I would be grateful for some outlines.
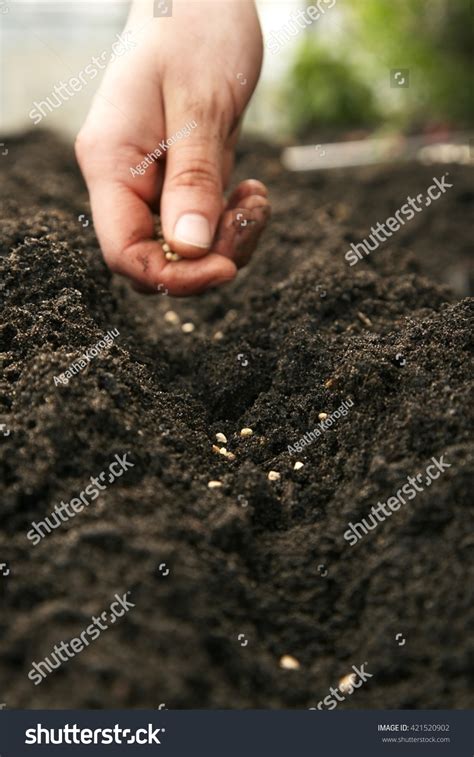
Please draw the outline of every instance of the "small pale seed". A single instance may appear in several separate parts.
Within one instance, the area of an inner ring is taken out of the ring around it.
[[[195,325],[190,322],[186,322],[182,324],[181,328],[184,333],[192,333],[195,329]]]
[[[214,333],[213,338],[215,340],[219,340],[223,339],[224,335],[225,334],[221,331],[218,331]]]
[[[208,482],[208,488],[210,489],[214,489],[218,488],[222,486],[222,482],[221,482],[217,480],[212,480]]]
[[[171,249],[169,245],[165,242],[161,245],[164,252],[167,253],[171,252]]]
[[[323,412],[322,412],[318,414],[318,416],[319,420],[323,421],[323,420],[327,419],[328,415],[327,413]]]
[[[226,456],[227,454],[227,449],[225,447],[221,447],[219,450],[219,453],[222,455]]]
[[[269,471],[267,478],[271,481],[276,481],[280,479],[281,477],[280,473],[276,471]]]
[[[220,454],[220,448],[216,445],[212,445],[212,451],[217,454]]]
[[[169,310],[164,315],[164,320],[168,323],[175,325],[179,324],[180,320],[179,316],[178,315],[175,311]]]
[[[231,452],[227,452],[226,458],[230,461],[232,462],[233,461],[236,459],[236,455],[235,454]]]
[[[296,461],[294,465],[294,470],[300,470],[303,466],[304,468],[304,463],[299,461]]]
[[[280,660],[280,668],[288,670],[297,670],[300,668],[300,664],[298,660],[294,657],[290,655],[283,655]]]
[[[244,437],[249,437],[253,435],[253,431],[251,428],[245,427],[246,428],[242,428],[240,432],[240,436],[246,438]]]
[[[364,325],[368,326],[372,326],[372,322],[369,317],[360,311],[358,311],[357,314],[358,317]]]
[[[226,444],[227,442],[227,438],[223,433],[219,432],[215,435],[217,441]]]
[[[353,689],[353,684],[356,677],[354,673],[353,673],[345,675],[343,678],[340,679],[339,684],[339,688],[341,692],[343,692],[351,688],[352,687]]]

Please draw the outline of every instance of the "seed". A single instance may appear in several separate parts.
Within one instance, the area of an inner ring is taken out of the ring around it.
[[[176,253],[170,250],[166,252],[165,253],[165,259],[168,261],[176,262],[182,259],[181,258],[177,253]]]
[[[318,414],[318,416],[319,420],[323,421],[328,418],[328,414],[324,412],[322,412]]]
[[[356,674],[352,673],[344,676],[339,682],[339,689],[343,692],[347,690],[352,687],[353,689],[354,678],[355,680],[355,675]]]
[[[191,322],[186,322],[182,324],[181,328],[184,333],[192,333],[195,329],[195,325]]]
[[[300,664],[298,660],[294,657],[290,655],[285,655],[281,657],[279,664],[282,669],[291,670],[297,670],[300,668]]]
[[[272,481],[276,481],[280,479],[280,473],[276,471],[269,471],[268,476],[268,480]]]
[[[227,460],[232,461],[236,459],[236,455],[229,451],[224,447],[220,448],[217,448],[218,451],[220,455],[224,456]],[[213,450],[215,446],[216,445],[213,445]]]
[[[246,428],[242,428],[240,432],[240,436],[246,438],[244,437],[249,437],[253,435],[253,431],[251,428],[245,427]]]
[[[179,324],[180,320],[179,316],[178,315],[175,311],[169,310],[164,315],[164,320],[168,323],[175,325]]]
[[[216,445],[212,445],[212,451],[217,454],[220,454],[220,448]]]
[[[224,335],[225,334],[221,331],[218,331],[214,333],[213,338],[215,340],[219,340],[223,339]]]
[[[214,489],[218,488],[222,486],[222,482],[221,482],[217,480],[212,480],[208,482],[208,488],[210,489]]]
[[[299,461],[296,461],[294,465],[294,470],[300,470],[303,466],[304,468],[304,463]]]
[[[217,441],[226,444],[227,442],[227,438],[223,433],[219,432],[215,435]]]
[[[161,245],[164,252],[167,253],[171,252],[171,249],[169,245],[165,242],[163,242],[162,245]]]
[[[358,310],[357,315],[363,324],[367,326],[372,326],[372,322],[368,316],[367,316],[363,313],[359,311]]]

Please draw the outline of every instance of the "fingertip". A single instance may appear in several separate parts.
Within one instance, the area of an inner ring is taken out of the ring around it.
[[[172,236],[169,242],[172,249],[183,257],[192,258],[199,258],[205,255],[209,250],[211,246],[213,237],[213,231],[210,223],[206,216],[200,213],[194,212],[188,212],[182,214],[178,219],[175,225]]]

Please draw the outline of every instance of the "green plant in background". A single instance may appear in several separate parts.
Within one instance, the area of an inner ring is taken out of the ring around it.
[[[410,69],[410,86],[397,103],[407,122],[437,120],[449,121],[460,126],[470,126],[474,121],[474,101],[472,89],[472,71],[474,40],[473,7],[472,0],[404,0],[396,2],[389,0],[352,0],[349,5],[356,25],[360,30],[360,42],[378,57],[373,65],[380,65],[383,61],[389,69],[401,67]]]
[[[289,104],[289,121],[293,131],[302,136],[316,128],[358,126],[375,123],[379,120],[374,97],[369,87],[358,77],[354,68],[346,61],[336,58],[334,54],[321,45],[315,37],[308,35],[299,46],[296,57],[290,71],[286,86],[285,98]]]
[[[447,122],[461,128],[474,124],[474,99],[472,95],[472,51],[474,47],[473,13],[471,0],[347,0],[339,5],[337,20],[338,35],[326,34],[323,40],[315,26],[298,45],[286,86],[286,93],[289,98],[292,128],[300,135],[325,126],[349,128],[360,125],[372,126],[379,123],[410,129],[435,121]],[[391,88],[390,72],[399,68],[409,70],[409,86],[402,89]]]

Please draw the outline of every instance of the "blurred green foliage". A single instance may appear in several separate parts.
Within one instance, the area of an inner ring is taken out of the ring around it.
[[[300,134],[328,125],[352,127],[377,123],[391,124],[409,129],[431,122],[446,122],[461,127],[470,127],[474,123],[473,72],[474,25],[472,0],[343,0],[336,18],[338,34],[318,34],[318,29],[308,29],[297,50],[286,85],[286,90],[291,99],[293,129]],[[410,70],[409,88],[390,88],[390,71],[399,68]]]
[[[347,62],[334,58],[332,54],[318,43],[315,38],[307,36],[300,45],[290,75],[285,95],[291,104],[289,115],[291,128],[300,134],[308,133],[315,127],[329,127],[360,126],[374,123],[378,120],[374,97],[370,89],[357,75],[354,70]]]

